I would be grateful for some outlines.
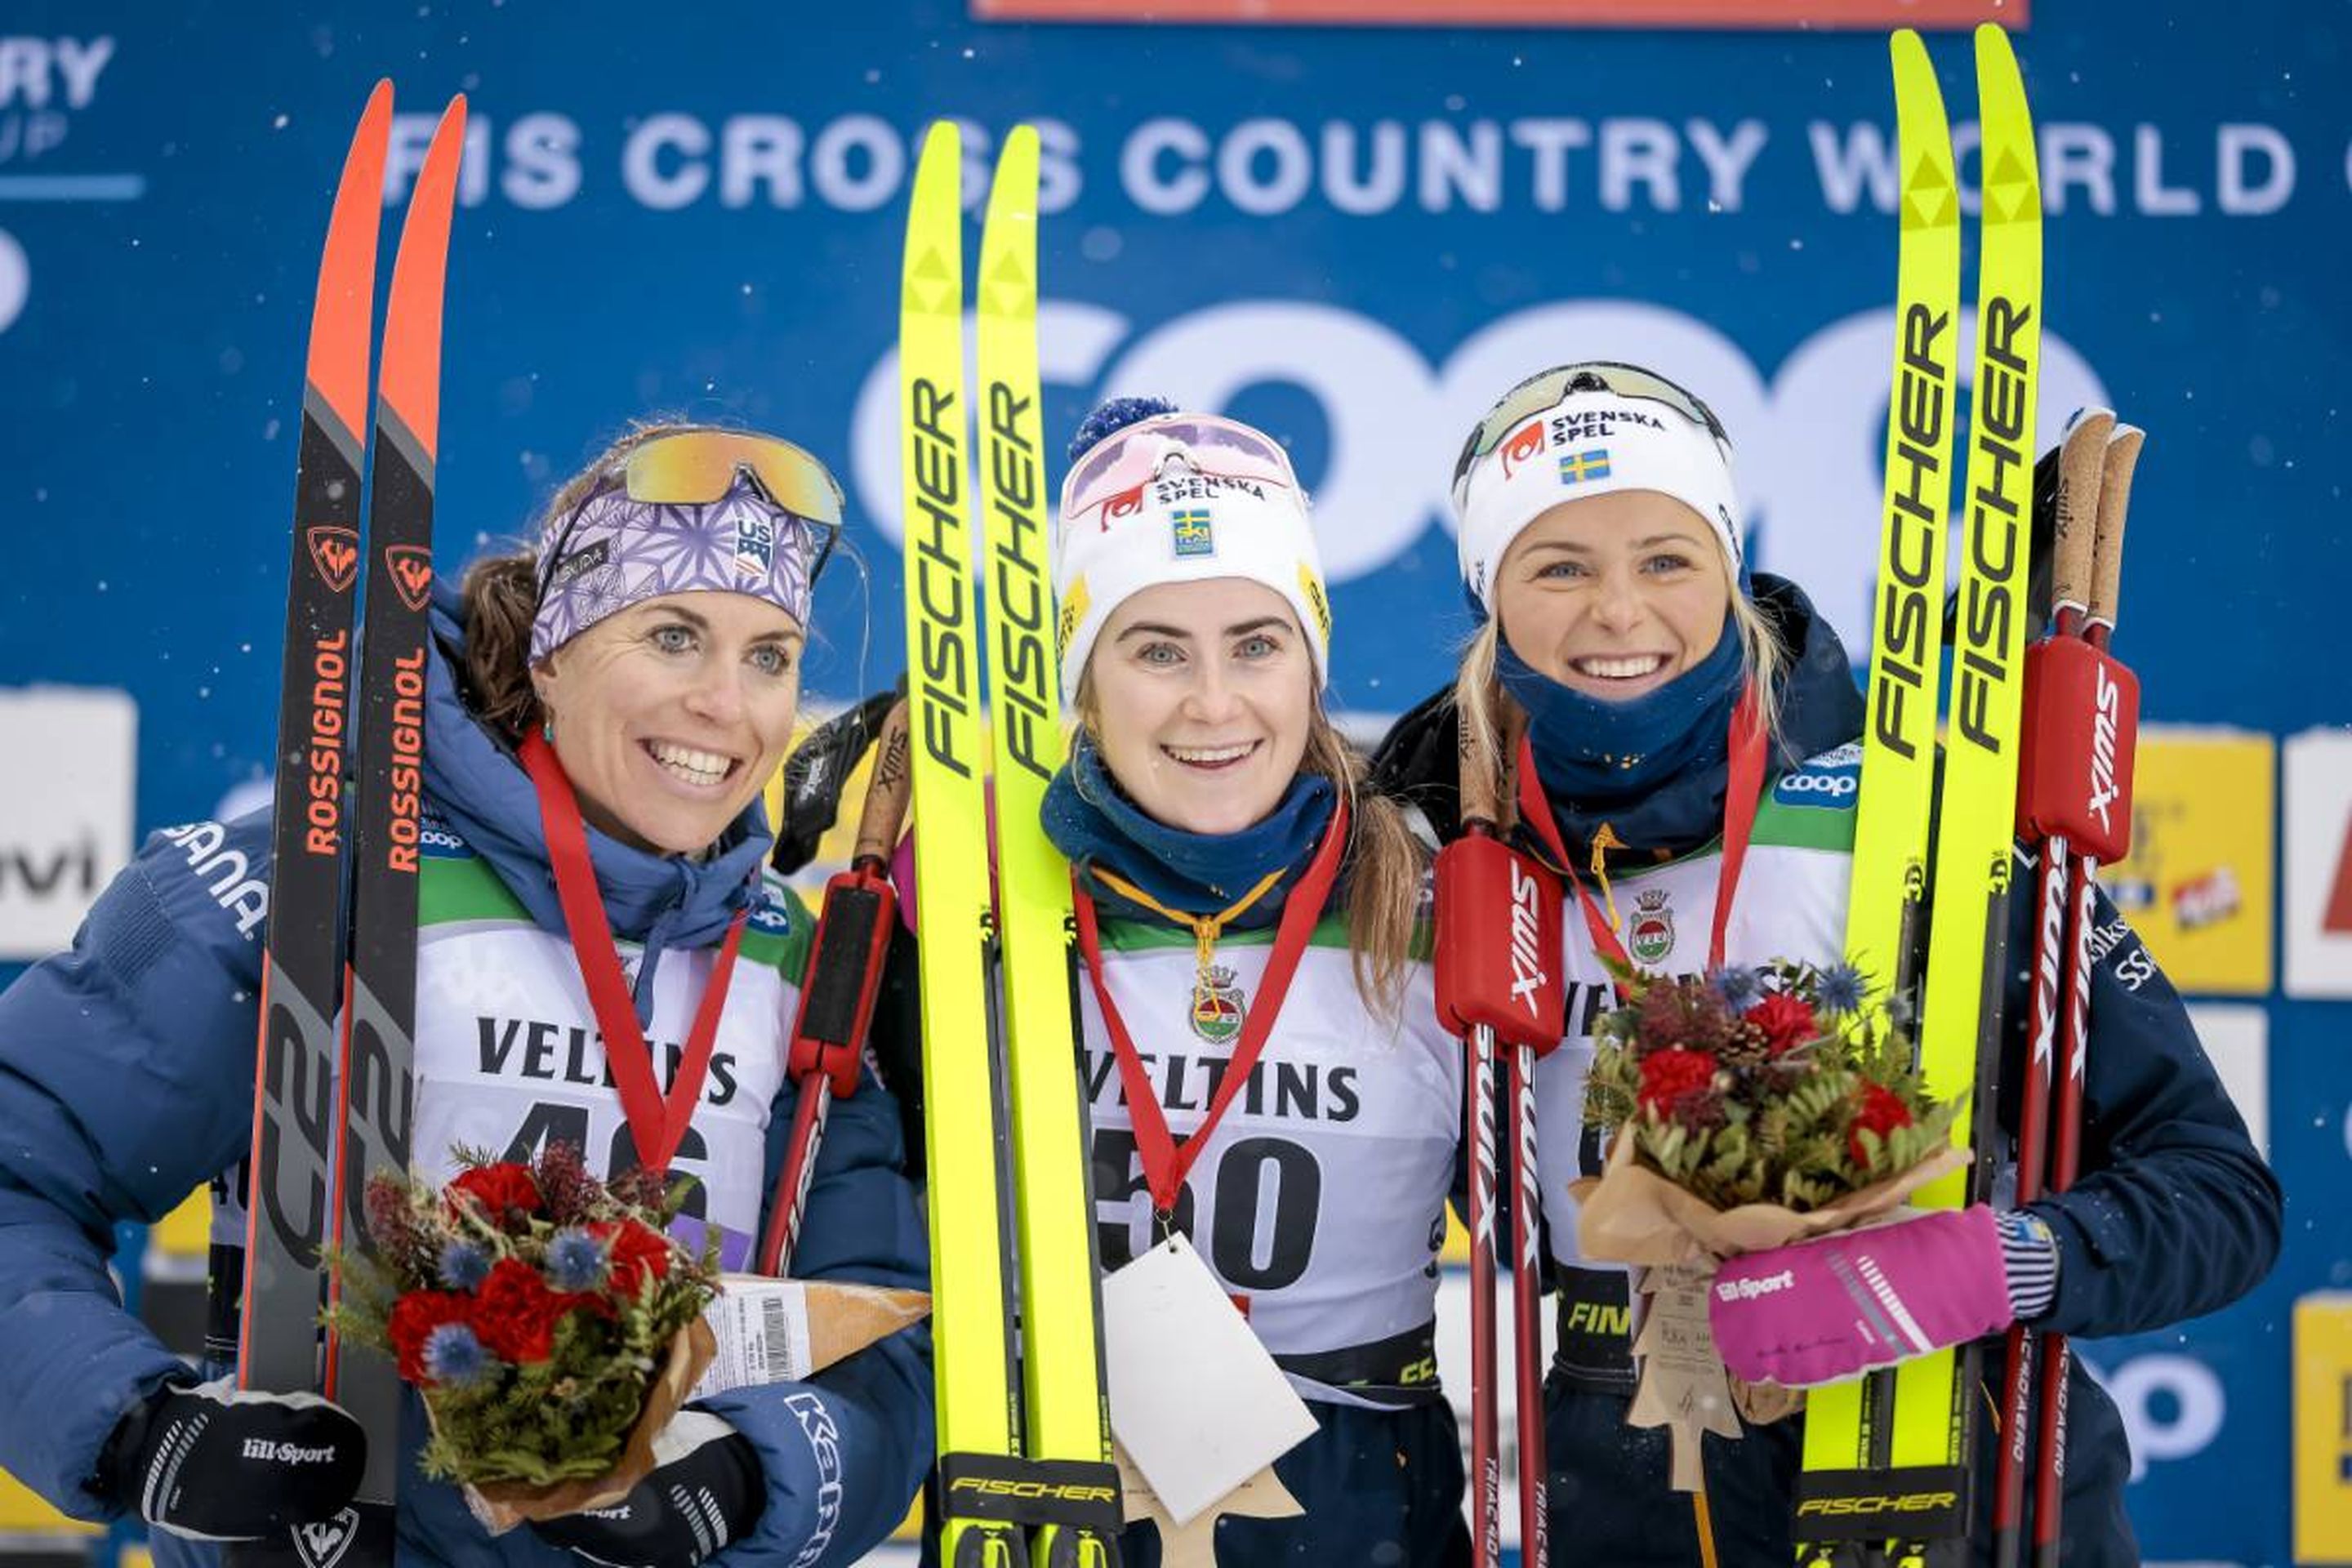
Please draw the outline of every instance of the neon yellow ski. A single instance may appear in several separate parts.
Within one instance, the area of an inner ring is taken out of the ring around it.
[[[1101,1365],[1097,1255],[1073,1016],[1071,893],[1068,864],[1042,830],[1045,788],[1064,758],[1052,587],[1047,564],[1049,517],[1043,452],[1036,327],[1038,138],[1025,124],[1010,132],[997,162],[983,228],[979,271],[979,463],[991,647],[989,689],[1003,946],[1003,1018],[1009,1073],[1024,1334],[1024,1452],[1031,1460],[1108,1463],[1112,1449]],[[1051,1521],[1031,1538],[1031,1563],[1105,1564],[1108,1542]]]
[[[904,256],[900,332],[905,589],[909,658],[909,704],[923,1057],[938,1444],[940,1453],[1010,1457],[1019,1454],[1018,1409],[1011,1384],[1013,1332],[1001,1241],[1002,1155],[993,1140],[961,1135],[964,1120],[945,1112],[995,1104],[987,976],[993,933],[985,843],[978,610],[968,582],[967,455],[958,132],[940,123],[926,137],[917,173]],[[950,1518],[941,1543],[944,1562],[1016,1562],[1021,1540],[1013,1526]]]
[[[1958,299],[1957,214],[1948,132],[1924,47],[1907,31],[1893,40],[1903,177],[1901,260],[1885,530],[1846,951],[1897,998],[1911,995],[1923,891],[1930,916],[1916,1020],[1920,1068],[1935,1096],[1968,1100],[1954,1137],[1969,1139],[1976,1113],[1990,1115],[1997,1088],[2020,731],[2042,300],[2040,195],[2031,119],[2007,33],[1988,24],[1975,37],[1983,166],[1977,328],[1959,584],[1943,785],[1935,805],[1934,864],[1925,865],[1937,684],[1928,628],[1938,619],[1951,423],[1950,352],[1922,351]],[[1905,1564],[1966,1554],[1979,1354],[1972,1349],[1926,1356],[1878,1375],[1811,1393],[1796,1523],[1801,1558],[1816,1560],[1822,1542],[1870,1541]],[[1914,1194],[1918,1207],[1957,1208],[1987,1194],[1999,1131],[1988,1121],[1970,1167]]]
[[[997,171],[981,251],[979,420],[984,571],[977,571],[966,489],[967,450],[959,133],[945,122],[928,132],[917,174],[902,279],[901,356],[907,517],[904,547],[930,1242],[942,1562],[955,1568],[1114,1568],[1120,1514],[1099,1356],[1098,1293],[1072,1007],[1068,868],[1041,830],[1041,797],[1062,755],[1035,342],[1037,139],[1025,126],[1008,138]],[[989,668],[999,875],[992,899],[982,716],[982,663]],[[984,662],[979,628],[982,600],[989,600],[994,657]]]
[[[1870,978],[1875,1005],[1899,996],[1917,1016],[1919,933],[1924,923],[1940,668],[1937,633],[1945,594],[1948,520],[1955,437],[1961,223],[1951,141],[1940,90],[1922,39],[1906,28],[1891,38],[1898,131],[1898,278],[1878,576],[1845,950],[1848,960]],[[1882,1374],[1811,1391],[1808,1399],[1797,1528],[1809,1536],[1860,1477],[1818,1484],[1821,1473],[1864,1470],[1888,1456],[1873,1452],[1873,1437],[1883,1433],[1892,1378]]]

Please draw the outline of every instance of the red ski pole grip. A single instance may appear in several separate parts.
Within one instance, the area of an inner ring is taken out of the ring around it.
[[[2029,739],[2021,760],[2018,819],[2021,836],[2034,841],[2063,834],[2074,851],[2110,864],[2124,858],[2131,838],[2131,802],[2138,700],[2137,679],[2126,667],[2084,640],[2052,637],[2027,649],[2022,734]]]
[[[1434,971],[1437,1014],[1444,1027],[1465,1037],[1473,1027],[1490,1026],[1501,1041],[1546,1052],[1558,1044],[1565,1028],[1561,892],[1554,877],[1539,862],[1494,837],[1473,834],[1444,847],[1436,859],[1436,935]]]
[[[890,924],[896,913],[896,894],[887,878],[873,869],[855,868],[836,874],[828,881],[802,990],[788,1057],[788,1072],[796,1081],[818,1072],[829,1079],[832,1094],[845,1098],[856,1090],[864,1045],[887,952]]]

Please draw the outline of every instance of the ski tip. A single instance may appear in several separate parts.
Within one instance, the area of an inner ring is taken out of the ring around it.
[[[377,241],[392,119],[393,84],[384,79],[373,89],[349,145],[334,195],[313,302],[306,373],[310,391],[341,427],[339,440],[349,441],[356,453],[357,433],[363,429],[369,374]]]
[[[394,265],[379,387],[381,410],[398,420],[428,483],[436,447],[444,289],[448,246],[464,146],[467,109],[464,94],[457,94],[444,110],[411,195]]]

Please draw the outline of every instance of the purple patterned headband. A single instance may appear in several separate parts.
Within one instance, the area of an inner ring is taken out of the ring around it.
[[[653,503],[632,500],[617,473],[565,518],[552,524],[541,546],[539,569],[543,584],[532,627],[530,659],[535,664],[605,617],[653,597],[694,591],[737,591],[774,604],[807,627],[813,579],[831,542],[831,529],[772,504],[750,479],[740,476],[725,498],[705,504]]]

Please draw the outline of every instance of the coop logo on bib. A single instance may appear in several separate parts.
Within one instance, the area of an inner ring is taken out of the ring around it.
[[[1631,922],[1628,947],[1631,956],[1639,963],[1654,964],[1663,961],[1675,946],[1675,926],[1667,890],[1658,889],[1644,889],[1637,896],[1636,908]]]
[[[1208,968],[1197,978],[1191,1012],[1191,1025],[1195,1036],[1212,1044],[1227,1044],[1240,1034],[1245,1016],[1245,1003],[1234,969],[1220,965]]]

